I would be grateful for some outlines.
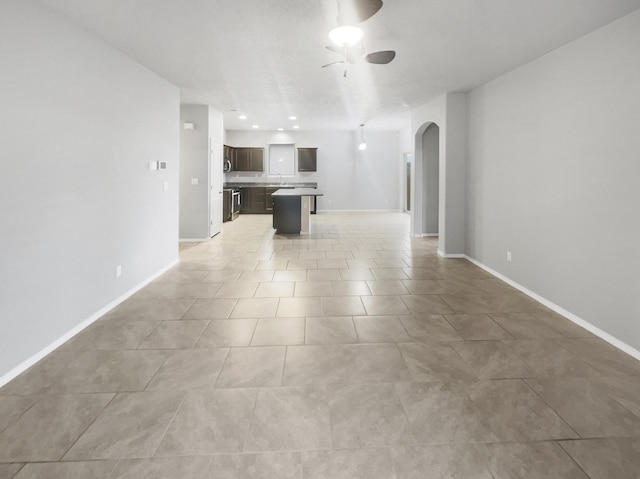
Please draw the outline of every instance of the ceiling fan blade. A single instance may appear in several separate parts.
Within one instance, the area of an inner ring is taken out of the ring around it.
[[[342,54],[344,53],[344,47],[336,46],[332,45],[328,45],[328,46],[324,47],[328,50],[335,53]]]
[[[343,60],[339,60],[341,61],[338,61],[323,65],[321,68],[325,68],[333,65],[345,63],[345,61]]]
[[[388,64],[394,59],[396,55],[396,51],[379,51],[377,52],[373,52],[365,56],[364,60],[369,63],[376,64]]]
[[[371,17],[380,10],[383,5],[383,0],[338,0],[338,13],[337,21],[338,25],[351,25],[363,22]]]

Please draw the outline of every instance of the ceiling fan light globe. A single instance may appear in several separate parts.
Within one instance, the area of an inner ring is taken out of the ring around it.
[[[363,36],[363,32],[360,28],[353,26],[340,26],[334,28],[329,32],[329,36],[332,42],[339,46],[344,47],[352,46],[356,44],[362,40]]]

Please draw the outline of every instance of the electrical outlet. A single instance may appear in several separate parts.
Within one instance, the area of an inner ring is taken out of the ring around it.
[[[121,277],[122,273],[122,265],[118,265],[117,267],[116,265],[116,276],[117,278]]]
[[[508,262],[511,262],[512,260],[512,255],[511,251],[507,251],[506,254],[506,258]]]

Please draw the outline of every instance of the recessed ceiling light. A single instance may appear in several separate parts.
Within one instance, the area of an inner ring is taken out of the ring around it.
[[[295,120],[298,118],[295,116],[291,116],[290,115],[289,120]]]
[[[278,128],[277,131],[284,131],[284,129],[282,128]]]
[[[299,129],[299,125],[295,125],[294,124],[293,129]]]
[[[240,114],[239,119],[244,120],[248,119],[247,118],[247,116],[245,115],[241,115]]]
[[[259,128],[259,125],[252,125],[252,128],[256,129]]]

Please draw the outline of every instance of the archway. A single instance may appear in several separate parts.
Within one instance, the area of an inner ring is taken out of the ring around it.
[[[422,155],[423,167],[422,184],[425,191],[424,195],[423,226],[423,235],[428,236],[438,236],[439,232],[439,182],[440,178],[439,171],[439,133],[440,129],[437,124],[431,123],[426,129],[422,136]]]
[[[414,207],[412,212],[414,224],[414,234],[421,236],[438,236],[439,251],[443,242],[444,209],[440,202],[441,184],[440,157],[440,126],[434,122],[427,122],[418,129],[415,135],[415,153],[413,182],[413,203]]]

